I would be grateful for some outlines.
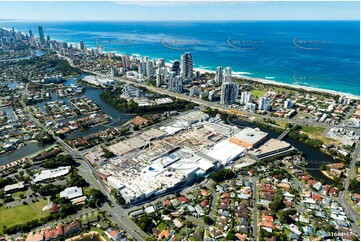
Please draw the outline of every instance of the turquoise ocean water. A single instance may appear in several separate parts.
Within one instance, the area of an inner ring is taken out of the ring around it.
[[[98,45],[102,46],[105,51],[113,51],[119,53],[146,55],[152,58],[164,58],[169,62],[179,59],[181,54],[185,52],[192,52],[195,67],[214,71],[217,66],[231,66],[235,73],[257,78],[265,79],[283,83],[324,89],[357,95],[360,95],[360,41],[359,22],[355,21],[251,21],[229,22],[95,22],[66,21],[68,22],[1,22],[0,27],[13,27],[17,30],[26,31],[30,29],[38,36],[37,26],[42,24],[45,34],[54,39],[75,43],[83,40],[88,48],[94,48]]]

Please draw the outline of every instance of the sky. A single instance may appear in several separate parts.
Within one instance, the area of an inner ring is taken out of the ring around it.
[[[52,20],[56,21],[67,20],[99,20],[110,21],[114,20],[123,21],[136,21],[191,20],[195,21],[228,20],[359,20],[360,10],[359,2],[309,2],[254,2],[250,1],[246,2],[192,2],[103,2],[51,2],[47,1],[37,2],[0,2],[0,20]]]

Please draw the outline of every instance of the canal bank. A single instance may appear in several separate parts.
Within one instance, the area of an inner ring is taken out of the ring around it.
[[[33,155],[42,150],[48,147],[50,145],[42,145],[41,143],[35,142],[30,142],[24,146],[8,154],[0,155],[0,166],[8,164],[12,162],[23,158],[27,156]]]
[[[91,99],[97,104],[99,105],[104,113],[112,117],[113,121],[109,124],[103,125],[98,125],[87,130],[80,131],[70,134],[66,139],[74,139],[74,138],[87,136],[100,131],[104,130],[108,128],[119,126],[127,122],[135,116],[133,115],[125,114],[119,111],[110,105],[104,102],[100,97],[100,93],[104,90],[96,88],[83,84],[77,83],[77,80],[81,79],[86,75],[81,75],[76,77],[68,78],[66,80],[63,84],[67,86],[75,85],[84,87],[85,90],[83,95]],[[0,156],[0,165],[5,165],[25,157],[35,154],[40,151],[48,147],[41,144],[37,142],[30,142],[24,146],[10,153],[5,154]],[[45,103],[50,101],[63,100],[69,100],[69,98],[63,98],[61,99],[56,96],[54,91],[51,99],[47,101],[37,103],[36,105],[39,106],[42,111],[45,111]],[[12,107],[1,108],[2,110],[8,113],[11,118],[15,119]],[[12,88],[15,88],[18,83],[15,82],[11,83]]]
[[[305,168],[308,173],[316,179],[320,180],[320,179],[324,180],[326,184],[334,184],[335,182],[322,174],[320,167],[321,165],[326,164],[338,163],[339,161],[326,154],[315,148],[309,146],[297,140],[292,139],[286,136],[283,140],[289,143],[302,153],[306,160],[307,164]],[[269,138],[273,138],[277,139],[280,134],[274,131],[264,127],[258,126],[254,123],[249,122],[241,120],[233,120],[232,123],[238,126],[258,127],[261,130],[269,134]]]
[[[100,131],[102,131],[108,128],[116,127],[121,125],[127,122],[134,117],[134,115],[126,114],[119,111],[112,106],[103,101],[100,97],[100,95],[103,91],[103,89],[87,85],[83,83],[79,83],[78,80],[80,80],[87,75],[83,74],[76,77],[67,78],[63,84],[66,86],[76,85],[84,88],[83,96],[84,96],[92,100],[98,105],[99,105],[103,112],[111,117],[112,121],[108,124],[103,124],[92,127],[86,130],[77,131],[77,132],[69,134],[65,139],[74,139],[80,137],[84,137]],[[61,99],[57,97],[54,92],[51,99],[48,101],[41,102],[37,104],[44,113],[45,111],[45,104],[50,101],[56,101],[58,100],[67,101],[71,98],[61,98]]]

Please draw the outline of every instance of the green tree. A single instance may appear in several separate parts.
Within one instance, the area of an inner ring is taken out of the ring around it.
[[[203,219],[203,220],[207,225],[211,225],[215,222],[208,216],[204,216]]]

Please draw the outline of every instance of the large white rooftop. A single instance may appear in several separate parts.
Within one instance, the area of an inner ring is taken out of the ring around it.
[[[80,188],[75,186],[73,187],[69,187],[65,189],[61,192],[60,193],[60,197],[70,199],[70,200],[75,198],[83,196],[82,188]]]
[[[257,144],[266,138],[267,138],[268,134],[267,133],[260,130],[247,127],[247,128],[242,129],[241,131],[233,135],[232,137],[248,144],[251,146],[253,146]],[[247,148],[249,147],[244,147]]]
[[[222,140],[213,146],[210,151],[206,153],[209,156],[215,159],[220,161],[223,165],[225,165],[239,156],[245,151],[245,148],[243,148],[227,140]]]
[[[54,178],[62,176],[68,174],[71,168],[70,166],[62,166],[64,167],[59,167],[55,169],[46,170],[42,170],[40,173],[36,174],[35,175],[33,180],[35,183],[38,182],[45,180]]]

